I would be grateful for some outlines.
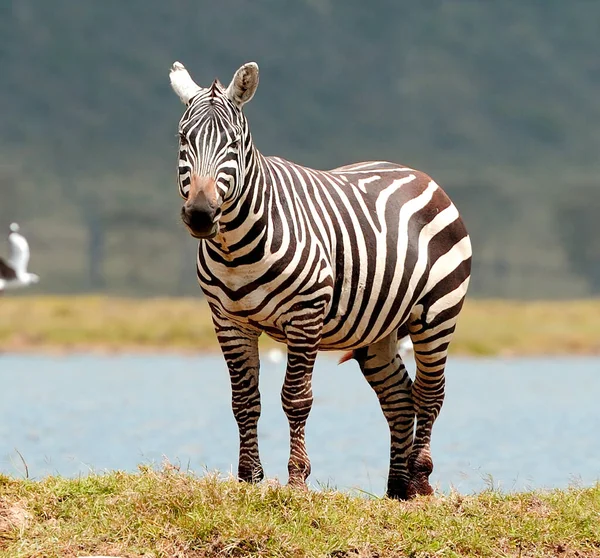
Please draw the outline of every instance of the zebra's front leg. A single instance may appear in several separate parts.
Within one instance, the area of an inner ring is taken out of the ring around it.
[[[232,393],[232,408],[239,432],[239,449],[238,478],[243,481],[256,483],[261,481],[264,475],[259,456],[257,426],[261,411],[261,407],[259,387],[259,366],[258,333],[244,331],[231,325],[218,324],[217,329],[217,336],[230,373]]]
[[[309,340],[298,338],[293,334],[291,342],[288,334],[288,348],[287,369],[281,395],[283,409],[289,421],[290,435],[290,456],[288,464],[289,482],[290,486],[305,488],[307,478],[310,474],[311,468],[305,445],[305,425],[313,404],[312,383],[312,373],[318,350],[318,339]]]

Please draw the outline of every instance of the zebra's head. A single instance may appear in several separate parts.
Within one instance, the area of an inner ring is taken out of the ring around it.
[[[258,66],[253,62],[245,64],[236,71],[230,84],[226,88],[216,79],[209,88],[202,88],[195,83],[183,65],[175,61],[170,72],[171,85],[186,107],[179,124],[179,147],[178,180],[180,194],[185,200],[181,212],[181,218],[192,236],[200,239],[214,237],[219,231],[219,219],[225,206],[237,198],[245,177],[246,156],[251,148],[251,140],[247,122],[242,112],[242,106],[252,98],[258,85]]]

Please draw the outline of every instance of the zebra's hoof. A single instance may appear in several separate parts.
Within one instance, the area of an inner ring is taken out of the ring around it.
[[[412,498],[419,495],[423,495],[425,496],[433,494],[434,491],[428,480],[433,470],[433,463],[430,456],[426,453],[422,453],[415,458],[410,460],[409,463],[410,480],[408,484],[408,497]]]
[[[407,500],[409,496],[408,495],[408,484],[406,480],[402,479],[389,479],[387,484],[386,497],[393,499],[400,500]]]
[[[423,496],[427,496],[431,495],[435,492],[428,481],[428,477],[412,478],[408,485],[407,494],[409,499],[413,498],[420,495]]]
[[[239,469],[238,474],[238,478],[241,482],[245,482],[255,484],[261,482],[264,478],[264,472],[262,467],[251,469]]]
[[[304,479],[295,477],[290,477],[288,481],[288,486],[296,490],[307,491],[308,491],[308,488]]]

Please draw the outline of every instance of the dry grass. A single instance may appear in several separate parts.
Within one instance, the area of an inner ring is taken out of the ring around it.
[[[98,296],[48,297],[5,297],[0,300],[0,350],[15,351],[49,350],[54,351],[87,350],[110,351],[137,350],[197,351],[219,350],[206,301],[192,298],[178,298],[128,299]],[[455,354],[470,355],[483,355],[600,354],[600,300],[563,301],[559,302],[531,302],[468,300],[459,322],[452,350]]]
[[[158,298],[136,299],[96,296],[49,297],[17,297],[0,299],[0,347],[5,350],[72,350],[76,349],[109,351],[126,349],[145,350],[210,350],[218,348],[208,308],[204,300],[179,298],[168,299]]]
[[[600,354],[600,299],[588,300],[556,301],[551,302],[539,301],[467,300],[457,328],[457,332],[452,348],[455,353],[474,355],[554,355],[565,354],[596,355]]]
[[[74,479],[51,477],[38,482],[0,477],[0,558],[71,557],[86,554],[107,554],[130,557],[279,556],[343,557],[430,556],[600,556],[600,486],[542,493],[504,494],[490,491],[474,496],[452,494],[402,503],[386,499],[359,497],[334,491],[302,492],[269,483],[253,486],[212,476],[198,477],[166,466],[161,472],[143,467],[137,475],[117,472]]]

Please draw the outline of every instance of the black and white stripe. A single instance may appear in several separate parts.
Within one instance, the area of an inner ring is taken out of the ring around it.
[[[227,89],[216,81],[209,89],[197,86],[182,65],[176,62],[171,72],[171,84],[187,107],[180,124],[179,189],[185,200],[181,217],[192,235],[200,239],[197,263],[198,278],[212,311],[215,329],[231,375],[233,409],[240,435],[239,478],[254,482],[264,477],[258,451],[257,424],[260,413],[258,336],[263,332],[288,345],[288,360],[281,401],[289,421],[291,445],[288,468],[290,484],[304,486],[311,469],[304,442],[305,424],[312,405],[311,373],[318,350],[350,350],[379,399],[391,433],[391,456],[387,494],[398,499],[432,492],[428,480],[433,467],[429,447],[432,427],[444,399],[444,369],[449,345],[468,286],[471,262],[471,243],[459,213],[442,189],[427,174],[389,162],[362,162],[325,172],[303,167],[280,158],[262,156],[254,146],[241,108],[253,95],[258,83],[258,67],[253,63],[240,67]],[[397,351],[398,338],[411,335],[417,368],[413,383]]]

